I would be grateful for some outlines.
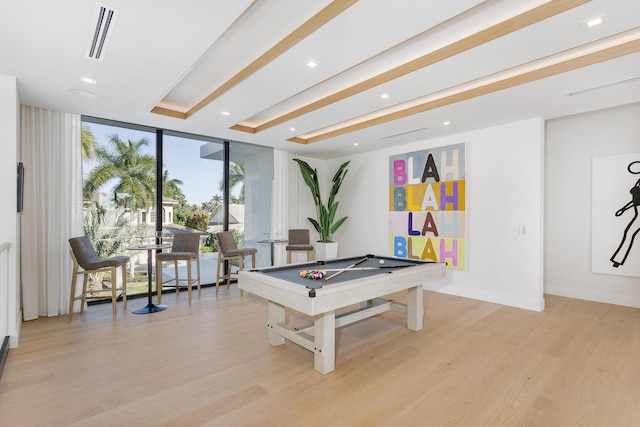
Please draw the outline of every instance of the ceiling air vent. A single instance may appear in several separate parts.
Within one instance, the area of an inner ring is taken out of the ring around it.
[[[103,60],[107,45],[110,39],[119,11],[98,3],[96,6],[96,11],[92,27],[89,43],[87,50],[87,57],[100,61]]]
[[[422,128],[419,128],[405,131],[394,134],[383,136],[379,138],[381,139],[387,139],[405,135],[420,132],[428,129],[425,127]]]
[[[609,82],[594,86],[584,88],[580,89],[570,92],[566,93],[566,95],[571,96],[582,93],[594,90],[608,87],[640,79],[640,75],[638,75],[618,80]]]

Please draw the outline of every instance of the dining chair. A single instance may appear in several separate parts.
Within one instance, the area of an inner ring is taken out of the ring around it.
[[[287,255],[287,264],[291,264],[291,253],[298,251],[303,251],[307,253],[307,261],[313,259],[314,246],[310,243],[309,229],[290,229],[288,233],[288,243],[285,248]]]
[[[238,249],[232,233],[228,231],[224,231],[216,233],[216,237],[218,248],[217,273],[216,278],[216,296],[218,293],[219,284],[221,278],[227,280],[227,288],[229,288],[231,277],[231,264],[223,276],[220,275],[221,265],[223,261],[230,261],[237,260],[239,265],[239,270],[244,269],[244,257],[251,255],[252,259],[252,268],[255,268],[255,257],[258,249],[249,247]],[[239,295],[243,295],[243,291],[241,290]]]
[[[72,321],[73,308],[75,301],[81,301],[80,306],[80,313],[84,312],[85,306],[88,299],[105,299],[105,292],[111,293],[113,319],[116,319],[116,306],[119,290],[121,294],[123,302],[123,308],[126,309],[127,302],[126,283],[126,265],[129,261],[129,256],[116,256],[108,258],[99,258],[89,238],[85,236],[69,238],[69,243],[71,247],[70,253],[73,264],[70,298],[68,318],[68,322]],[[87,287],[90,274],[110,272],[111,276],[111,285],[110,289],[101,289],[88,291]],[[83,284],[81,294],[76,295],[76,289],[77,277],[83,275]],[[116,270],[119,266],[122,270],[122,286],[118,290]]]
[[[174,233],[171,252],[160,252],[156,254],[156,284],[158,303],[161,303],[162,292],[163,286],[168,286],[165,284],[173,282],[172,286],[176,288],[176,294],[179,294],[181,283],[187,281],[181,285],[187,287],[189,305],[192,300],[192,284],[197,283],[198,294],[199,298],[201,294],[200,265],[199,255],[200,249],[200,233],[192,232]],[[163,281],[162,267],[164,262],[174,262],[174,277]],[[180,279],[178,265],[179,261],[186,261],[186,279]],[[196,271],[196,277],[192,278],[193,261],[195,261]]]

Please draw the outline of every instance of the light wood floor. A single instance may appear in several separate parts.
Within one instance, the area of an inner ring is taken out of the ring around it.
[[[312,354],[292,343],[272,348],[266,341],[266,301],[245,293],[241,298],[236,287],[222,288],[217,299],[214,290],[208,289],[188,307],[186,294],[163,296],[168,310],[150,315],[134,315],[131,310],[144,305],[145,300],[131,300],[126,313],[118,303],[118,320],[112,321],[109,305],[94,306],[68,324],[65,317],[41,319],[23,324],[19,348],[11,349],[0,384],[0,426],[526,426],[639,426],[640,418],[640,310],[551,296],[546,297],[547,310],[539,313],[425,291],[425,329],[420,332],[407,331],[403,315],[389,312],[338,330],[336,371],[324,376],[314,371]],[[304,323],[306,319],[290,313],[290,321]]]

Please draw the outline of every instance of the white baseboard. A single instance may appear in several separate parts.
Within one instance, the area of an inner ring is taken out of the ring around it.
[[[640,308],[640,297],[635,297],[627,295],[619,295],[589,290],[566,287],[551,286],[549,287],[545,287],[545,293],[548,294],[597,302],[639,308]]]
[[[16,319],[16,324],[15,331],[9,331],[10,348],[14,348],[18,347],[18,344],[21,331],[22,321],[22,310],[19,310],[18,315]]]
[[[479,300],[493,303],[540,312],[544,310],[544,299],[528,299],[474,289],[453,285],[445,285],[425,284],[422,289]]]

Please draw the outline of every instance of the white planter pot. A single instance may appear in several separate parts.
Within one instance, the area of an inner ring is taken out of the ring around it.
[[[322,243],[324,242],[316,242],[315,253],[316,251],[316,259],[322,261],[327,260],[336,259],[338,255],[338,248],[339,242]]]

